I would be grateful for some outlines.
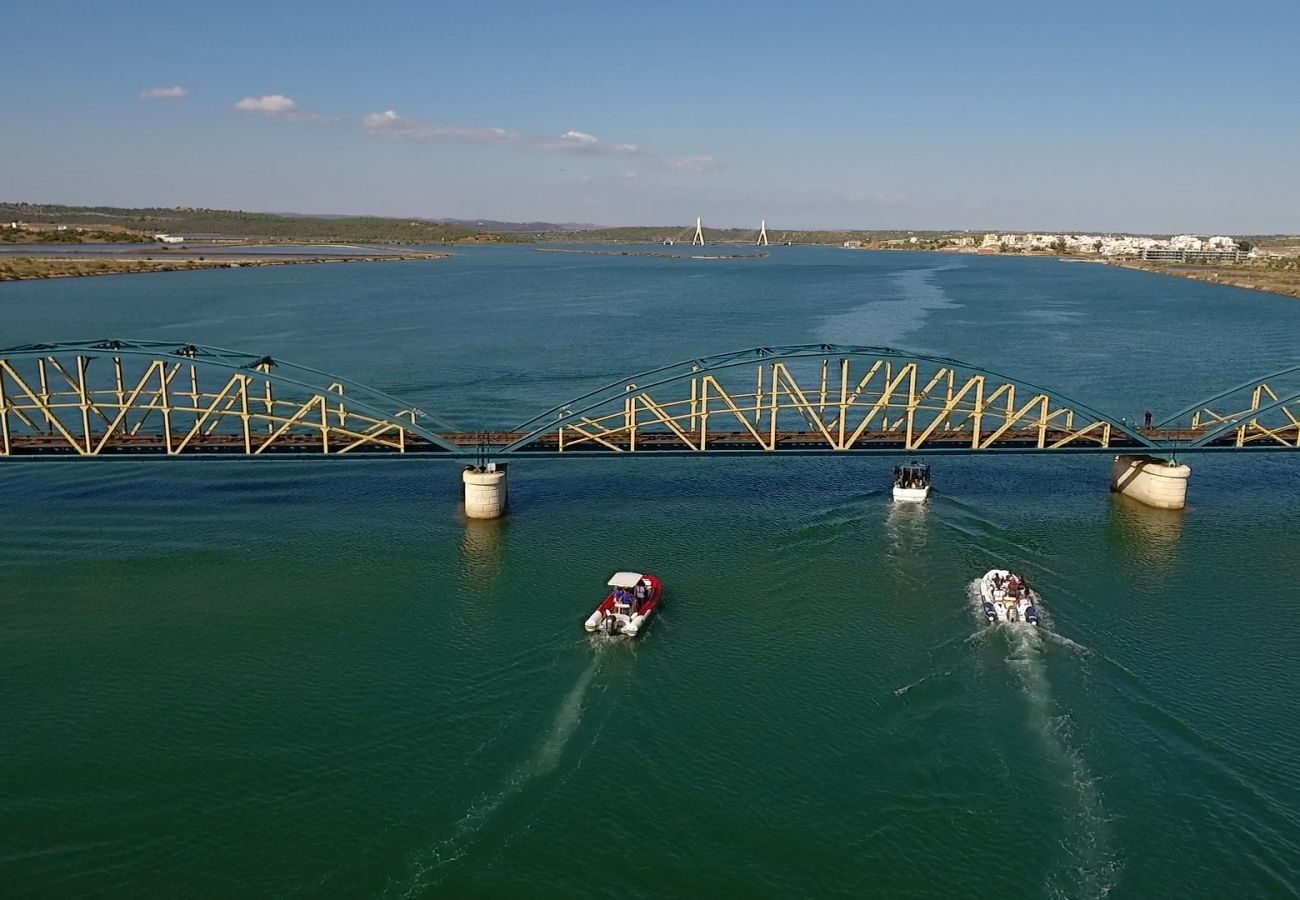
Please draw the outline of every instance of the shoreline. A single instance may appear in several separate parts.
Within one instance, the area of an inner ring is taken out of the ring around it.
[[[112,257],[98,258],[77,258],[44,256],[0,257],[0,282],[22,281],[199,270],[249,268],[284,265],[428,260],[450,258],[450,253],[434,252],[391,254],[308,256],[243,256],[232,254],[213,254],[209,252],[202,257],[193,256],[151,260]]]
[[[1256,291],[1300,300],[1300,268],[1272,268],[1256,263],[1231,264],[1162,262],[1131,259],[1063,255],[1059,253],[990,253],[978,254],[954,248],[863,248],[846,248],[858,252],[917,252],[1016,259],[1052,259],[1067,263],[1087,263],[1197,281],[1210,284]]]
[[[567,253],[602,256],[643,257],[670,259],[759,259],[767,257],[767,252],[751,253],[709,254],[695,254],[691,255],[652,251],[608,250],[573,248],[535,247],[536,252]]]
[[[1232,287],[1277,295],[1300,300],[1300,270],[1228,267],[1224,266],[1185,267],[1138,261],[1118,261],[1107,264],[1120,268],[1197,281],[1209,284]],[[1281,282],[1275,284],[1259,283],[1271,279]]]

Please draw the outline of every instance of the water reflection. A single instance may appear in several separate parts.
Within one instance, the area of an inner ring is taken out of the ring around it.
[[[503,533],[508,527],[507,520],[503,518],[494,520],[466,519],[462,536],[461,573],[463,580],[472,591],[486,593],[494,591],[502,573],[502,553]]]
[[[1162,571],[1168,569],[1177,559],[1177,553],[1186,510],[1174,510],[1153,508],[1122,494],[1112,494],[1111,519],[1111,530],[1122,535],[1124,547],[1130,551],[1138,562]]]

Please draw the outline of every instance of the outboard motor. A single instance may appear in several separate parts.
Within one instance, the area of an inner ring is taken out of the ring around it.
[[[985,601],[984,604],[984,612],[989,623],[993,623],[996,622],[997,618],[996,610],[991,602]]]
[[[1009,622],[1018,622],[1020,617],[1019,609],[1017,605],[1012,605],[1007,608],[1007,617]]]
[[[1025,619],[1028,623],[1036,626],[1038,623],[1038,615],[1034,606],[1031,604],[1025,608]]]
[[[604,621],[604,629],[607,635],[612,636],[617,635],[622,628],[622,624],[618,616],[613,614],[608,614]]]

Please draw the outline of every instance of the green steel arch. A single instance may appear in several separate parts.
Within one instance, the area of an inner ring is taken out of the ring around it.
[[[1157,427],[1184,431],[1189,435],[1180,449],[1224,449],[1249,446],[1253,449],[1269,449],[1300,448],[1300,364],[1295,364],[1243,382],[1209,396],[1167,417]]]
[[[181,450],[192,444],[216,446],[216,438],[228,436],[232,419],[242,423],[246,452],[292,450],[301,433],[319,433],[322,453],[404,448],[408,437],[426,444],[429,450],[457,453],[461,449],[439,433],[459,430],[452,424],[374,388],[265,355],[196,344],[108,339],[20,345],[0,350],[0,406],[6,455],[17,430],[63,439],[67,446],[47,441],[51,447],[84,456],[120,449],[128,440],[165,433],[167,455],[173,454],[173,419],[190,426],[189,439],[176,435]],[[199,376],[217,376],[223,391],[205,390]],[[259,427],[255,451],[249,427],[254,420]],[[264,428],[282,444],[276,447],[259,431]],[[341,437],[332,451],[328,443],[330,431]],[[112,363],[92,366],[101,357]],[[184,370],[189,379],[176,378]]]
[[[769,452],[784,448],[774,436],[765,441],[753,423],[744,425],[740,411],[766,426],[770,437],[783,430],[771,421],[794,409],[807,427],[826,438],[825,447],[799,447],[842,452],[870,448],[848,440],[842,427],[850,424],[860,440],[862,419],[877,416],[885,432],[906,422],[906,441],[874,440],[873,446],[894,450],[939,449],[932,426],[937,416],[975,424],[966,449],[991,449],[1000,445],[978,429],[985,416],[998,420],[995,430],[1024,442],[1024,428],[1038,429],[1039,439],[1031,449],[1089,449],[1120,447],[1158,452],[1166,446],[1123,421],[1040,386],[947,357],[912,353],[892,347],[823,344],[758,347],[684,360],[619,379],[536,415],[510,430],[514,438],[496,451],[501,454],[526,453],[546,437],[571,429],[581,444],[608,449],[633,449],[632,433],[644,428],[676,435],[679,450],[702,452],[706,444],[688,440],[682,422],[693,424],[703,415],[731,414],[753,438],[748,447]],[[750,368],[757,369],[756,389],[739,398],[718,384],[718,379]],[[650,416],[619,429],[611,426],[620,413],[609,409],[644,397]],[[792,377],[791,367],[821,366],[813,386]],[[648,393],[691,387],[691,397],[660,402]],[[851,363],[868,367],[866,378],[851,381]],[[950,448],[962,446],[952,427],[942,430]],[[828,409],[835,418],[836,434],[825,428]],[[782,393],[794,398],[792,404],[773,397]],[[829,386],[837,394],[828,402],[825,397]],[[762,371],[771,373],[764,392]],[[827,370],[832,360],[839,368],[835,374]],[[813,390],[818,397],[815,404],[806,399]],[[1027,393],[1031,403],[1016,405]],[[918,411],[931,415],[918,423]],[[880,377],[873,391],[870,380]],[[694,403],[694,412],[681,410]],[[902,415],[893,419],[885,410]],[[711,399],[707,387],[716,387]]]

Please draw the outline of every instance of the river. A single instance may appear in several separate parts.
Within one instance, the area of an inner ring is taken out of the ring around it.
[[[499,523],[462,520],[456,466],[433,460],[0,462],[0,877],[9,897],[1009,897],[1294,896],[1300,891],[1300,597],[1294,574],[1300,518],[1300,454],[1193,456],[1188,509],[1172,514],[1108,495],[1106,456],[935,458],[935,498],[924,508],[895,508],[888,499],[889,458],[537,460],[511,466],[511,514]],[[681,359],[751,346],[824,342],[881,345],[950,356],[1037,383],[1117,416],[1161,415],[1297,359],[1300,303],[1283,297],[1106,267],[1044,260],[774,247],[765,259],[702,260],[539,253],[527,247],[481,247],[445,260],[115,276],[0,285],[0,345],[105,337],[171,340],[247,349],[368,383],[466,427],[509,426],[612,379]],[[668,588],[662,614],[636,643],[589,639],[580,629],[614,568],[656,572]],[[1046,627],[1036,635],[979,625],[969,585],[996,561],[1024,571],[1042,596]]]

